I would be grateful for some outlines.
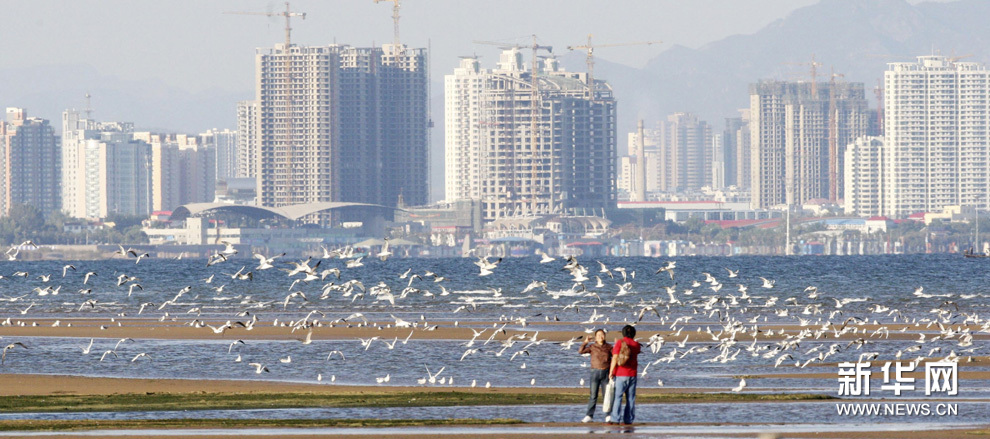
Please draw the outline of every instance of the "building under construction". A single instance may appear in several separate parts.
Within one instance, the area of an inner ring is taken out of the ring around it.
[[[391,44],[378,48],[356,48],[344,45],[304,46],[279,44],[272,48],[259,49],[256,56],[257,90],[257,177],[259,204],[268,207],[327,201],[346,201],[395,206],[403,197],[406,204],[426,204],[428,200],[428,83],[426,50]]]
[[[764,81],[750,86],[750,173],[753,208],[768,208],[783,204],[798,205],[813,199],[826,199],[835,202],[842,198],[843,154],[845,146],[861,136],[868,134],[871,114],[867,107],[863,83],[831,82],[810,83],[798,82]]]
[[[595,81],[593,93],[590,93],[587,73],[564,72],[553,57],[539,60],[536,77],[532,77],[534,68],[526,69],[519,47],[503,50],[496,70],[482,69],[476,57],[465,57],[452,75],[445,77],[445,136],[446,200],[478,199],[482,200],[482,216],[485,222],[507,217],[559,214],[589,215],[616,206],[616,106],[610,87],[603,81]]]

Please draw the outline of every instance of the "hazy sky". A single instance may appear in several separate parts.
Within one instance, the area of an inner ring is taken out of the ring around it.
[[[69,64],[90,64],[102,74],[129,80],[157,80],[195,93],[213,87],[235,92],[253,90],[253,49],[283,41],[283,19],[260,16],[228,15],[224,11],[278,11],[284,9],[283,2],[251,0],[155,0],[40,0],[24,1],[0,0],[5,19],[0,27],[0,41],[4,41],[4,52],[0,59],[0,69]],[[501,0],[484,2],[471,0],[405,0],[401,7],[402,41],[423,48],[431,41],[433,74],[435,81],[453,68],[459,55],[478,53],[486,64],[494,63],[496,47],[472,44],[472,40],[523,41],[535,32],[543,44],[555,46],[555,53],[566,53],[566,45],[581,44],[591,32],[599,44],[662,39],[663,45],[600,49],[598,57],[637,67],[674,44],[697,47],[736,33],[751,33],[794,10],[818,0]],[[391,2],[376,3],[372,0],[293,0],[292,9],[308,13],[305,20],[293,19],[293,42],[310,45],[336,42],[364,46],[392,40]]]

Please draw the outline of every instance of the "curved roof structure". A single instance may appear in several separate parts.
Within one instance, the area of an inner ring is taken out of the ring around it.
[[[317,202],[284,206],[277,209],[287,218],[294,220],[313,214],[328,210],[333,210],[337,209],[361,207],[366,208],[374,208],[394,210],[398,210],[398,208],[394,208],[382,205],[374,204],[346,202]]]
[[[275,208],[260,206],[222,203],[192,203],[180,206],[174,210],[170,218],[172,220],[179,220],[211,213],[234,213],[257,219],[274,218],[297,220],[306,216],[324,211],[348,208],[366,208],[396,210],[400,209],[376,204],[341,202],[320,202],[291,205]]]
[[[194,217],[209,213],[218,212],[235,213],[257,219],[274,218],[287,218],[279,209],[260,206],[222,203],[192,203],[180,206],[173,210],[170,220],[183,220],[189,217]]]

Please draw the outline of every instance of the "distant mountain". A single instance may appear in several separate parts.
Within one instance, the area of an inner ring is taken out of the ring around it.
[[[93,117],[98,120],[133,122],[138,130],[166,131],[196,133],[212,128],[236,128],[236,101],[253,98],[253,91],[237,93],[213,89],[195,93],[171,87],[157,80],[131,81],[101,74],[90,65],[48,65],[28,68],[0,70],[0,106],[21,106],[27,109],[29,115],[50,119],[57,132],[61,132],[61,113],[68,108],[84,109],[86,105],[85,93],[92,94]]]
[[[832,69],[845,76],[838,80],[864,82],[871,91],[882,77],[887,62],[912,61],[918,56],[934,52],[949,55],[970,55],[964,60],[987,63],[990,57],[990,26],[986,26],[986,17],[990,17],[990,2],[982,0],[911,4],[904,0],[824,0],[817,4],[799,9],[753,34],[732,36],[696,49],[675,46],[655,57],[643,69],[633,69],[596,59],[596,77],[610,81],[619,102],[619,153],[625,152],[626,134],[634,129],[636,119],[641,116],[651,123],[677,111],[695,112],[720,130],[724,118],[736,116],[739,108],[748,107],[748,85],[761,79],[810,80],[810,64],[812,57],[823,65],[817,69],[819,81],[828,81]],[[561,61],[569,70],[584,71],[584,57],[569,55]],[[603,49],[599,55],[608,57]]]

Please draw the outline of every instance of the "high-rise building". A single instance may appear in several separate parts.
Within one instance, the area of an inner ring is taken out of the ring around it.
[[[211,129],[199,135],[201,144],[214,150],[216,154],[216,167],[215,172],[216,180],[226,181],[237,177],[239,152],[238,149],[238,131],[226,129],[222,130],[216,129]]]
[[[562,71],[554,58],[545,59],[537,76],[537,98],[534,102],[533,72],[525,67],[522,53],[516,48],[503,51],[496,69],[481,69],[476,58],[463,58],[459,68],[445,78],[446,197],[448,201],[481,199],[484,221],[513,216],[571,213],[588,214],[616,205],[616,141],[615,102],[607,82],[595,81],[593,98],[589,98],[587,74]]]
[[[726,187],[725,174],[725,166],[726,156],[723,139],[723,135],[720,132],[719,134],[713,134],[711,147],[713,159],[711,163],[711,179],[710,184],[712,189],[721,189]]]
[[[724,157],[724,180],[726,186],[735,186],[741,189],[749,186],[748,176],[749,162],[749,138],[748,131],[742,132],[748,129],[748,109],[740,110],[740,117],[725,118],[725,127],[722,133],[722,141]]]
[[[271,49],[260,49],[257,55],[258,148],[258,193],[260,204],[273,207],[301,203],[332,201],[346,201],[396,205],[402,196],[406,204],[419,205],[428,203],[428,133],[429,125],[426,50],[385,44],[382,48],[356,48],[338,45],[314,47],[293,46],[287,51],[283,44]],[[291,75],[287,75],[286,62],[292,62]]]
[[[883,142],[880,211],[883,216],[902,217],[915,213],[937,211],[948,205],[975,206],[979,209],[987,209],[990,202],[990,179],[987,174],[990,163],[990,72],[983,63],[957,62],[947,56],[919,56],[916,62],[889,63],[884,75],[884,138]]]
[[[0,121],[0,187],[0,215],[6,215],[13,204],[26,204],[34,206],[45,214],[60,210],[61,200],[60,190],[61,184],[61,154],[59,140],[48,120],[34,117],[28,117],[26,110],[19,108],[6,108],[6,121]]]
[[[133,138],[149,143],[151,152],[151,176],[152,198],[151,207],[153,211],[170,211],[184,204],[202,202],[212,202],[215,198],[216,176],[216,150],[208,145],[203,145],[197,136],[171,133],[165,134],[146,132],[136,132]]]
[[[764,81],[750,86],[750,127],[751,155],[750,159],[752,208],[767,208],[783,204],[798,205],[813,199],[841,199],[844,147],[856,138],[867,134],[870,114],[866,103],[863,83],[816,83]],[[834,142],[836,154],[831,158],[830,145]],[[834,176],[831,171],[832,159],[836,160]],[[836,194],[830,194],[833,181],[836,189]]]
[[[683,191],[696,190],[712,184],[713,143],[711,126],[706,122],[699,120],[697,116],[690,113],[676,113],[669,116],[666,121],[660,124],[661,137],[660,154],[660,191],[672,193]]]
[[[147,216],[151,211],[151,149],[147,142],[133,139],[133,125],[129,123],[109,122],[98,122],[80,117],[79,111],[68,110],[63,113],[63,136],[62,153],[63,161],[62,210],[70,217],[99,219],[113,214],[129,216]]]
[[[874,216],[881,215],[880,206],[881,201],[884,142],[882,137],[863,136],[849,144],[845,149],[844,190],[844,209],[846,213],[862,216]]]
[[[257,177],[258,168],[258,161],[257,156],[259,148],[258,140],[259,136],[258,129],[258,101],[239,101],[237,105],[237,119],[238,123],[237,138],[237,173],[236,177]]]
[[[660,152],[661,136],[659,128],[644,128],[644,151],[647,199],[654,193],[660,192],[660,168],[661,156]],[[628,192],[632,189],[634,169],[638,164],[635,154],[635,146],[639,139],[638,132],[628,133],[628,141],[629,149],[628,156],[621,157],[617,180],[617,187],[621,190]]]

